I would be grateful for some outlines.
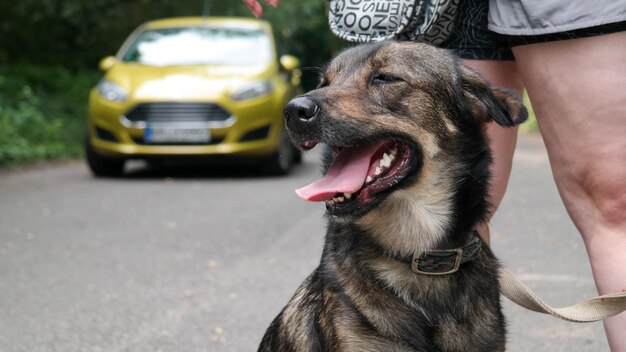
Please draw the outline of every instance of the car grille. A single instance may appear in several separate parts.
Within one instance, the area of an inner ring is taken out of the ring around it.
[[[230,118],[231,114],[227,111],[218,105],[210,103],[187,103],[169,102],[167,103],[145,103],[137,105],[130,109],[125,116],[132,122],[221,122]]]
[[[136,144],[140,145],[161,146],[185,145],[216,145],[222,143],[224,139],[224,137],[217,137],[213,138],[207,143],[182,143],[178,142],[174,143],[147,143],[144,139],[143,137],[132,137],[133,142]]]

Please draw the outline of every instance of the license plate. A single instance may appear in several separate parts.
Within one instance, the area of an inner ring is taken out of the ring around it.
[[[144,132],[144,138],[147,143],[206,143],[210,141],[210,130],[207,128],[186,128],[164,127],[154,127],[148,126]]]

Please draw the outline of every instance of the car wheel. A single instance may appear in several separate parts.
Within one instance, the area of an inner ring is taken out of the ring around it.
[[[265,164],[266,169],[270,174],[279,175],[284,175],[288,174],[292,167],[294,163],[295,159],[295,155],[294,151],[295,149],[289,140],[286,132],[284,130],[281,135],[277,150],[269,157]]]
[[[92,172],[93,175],[99,177],[118,177],[123,174],[125,161],[124,159],[107,157],[97,154],[89,142],[88,136],[85,137],[85,154],[87,163]]]
[[[293,151],[294,155],[293,159],[294,163],[298,164],[302,162],[302,151],[298,149],[294,146],[292,146]]]

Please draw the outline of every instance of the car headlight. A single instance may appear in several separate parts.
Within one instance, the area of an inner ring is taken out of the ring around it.
[[[268,81],[256,81],[241,88],[231,95],[231,99],[237,101],[255,98],[258,97],[270,94],[273,90],[272,82]]]
[[[118,85],[108,80],[104,79],[98,83],[96,88],[99,95],[100,95],[107,100],[117,102],[122,102],[126,101],[128,97],[128,93],[124,89]]]

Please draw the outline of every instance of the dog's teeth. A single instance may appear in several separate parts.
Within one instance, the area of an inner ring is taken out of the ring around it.
[[[381,159],[380,164],[381,167],[386,167],[386,168],[390,167],[391,163],[392,160],[390,156],[385,153],[383,156],[383,159]]]
[[[367,176],[366,179],[366,183],[369,183],[373,181],[373,178],[371,176]]]
[[[346,199],[345,198],[341,196],[336,198],[335,198],[337,202],[342,202]]]
[[[375,170],[375,175],[377,176],[381,174],[382,172],[381,168],[379,167],[378,166]]]
[[[349,200],[350,199],[352,198],[352,194],[350,193],[344,193],[344,197]]]

